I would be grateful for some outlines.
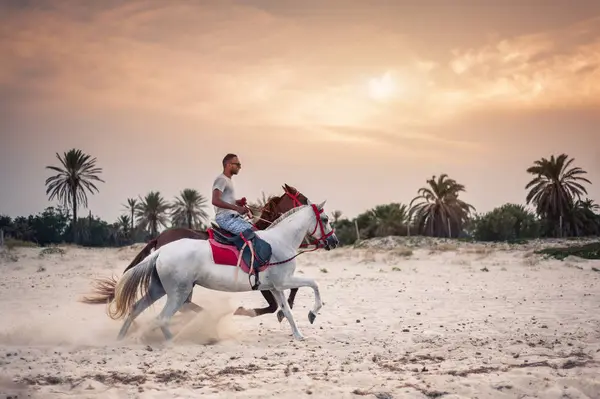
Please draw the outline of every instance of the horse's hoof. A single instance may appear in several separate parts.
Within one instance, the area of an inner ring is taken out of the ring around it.
[[[313,324],[315,319],[316,319],[316,315],[312,312],[314,311],[309,311],[308,316],[309,321],[312,325]]]
[[[280,323],[281,323],[285,316],[284,315],[283,311],[281,310],[280,309],[277,313],[277,318]]]
[[[248,310],[243,307],[238,307],[238,309],[232,314],[237,315],[239,315],[251,317],[255,317],[257,316],[256,312],[252,309]]]

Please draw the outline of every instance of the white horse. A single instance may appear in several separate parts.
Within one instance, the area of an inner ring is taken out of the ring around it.
[[[167,341],[173,338],[168,326],[170,320],[183,304],[195,284],[214,290],[233,292],[244,292],[252,289],[249,283],[249,275],[239,268],[214,263],[210,243],[206,240],[180,239],[162,246],[124,274],[115,287],[114,310],[109,309],[109,315],[113,320],[127,316],[117,338],[122,340],[134,319],[152,304],[166,294],[168,298],[163,309],[157,317],[157,321]],[[303,336],[298,329],[288,303],[285,299],[284,290],[302,287],[312,287],[315,297],[314,307],[309,313],[309,322],[313,322],[322,305],[318,286],[314,279],[294,276],[296,265],[297,250],[307,234],[328,248],[335,248],[339,243],[327,216],[322,212],[325,201],[319,205],[310,204],[294,208],[281,216],[268,229],[256,231],[256,235],[271,245],[272,253],[268,268],[261,272],[261,282],[257,289],[271,291],[291,326],[294,338],[302,340]],[[143,297],[134,304],[138,288],[144,293]]]

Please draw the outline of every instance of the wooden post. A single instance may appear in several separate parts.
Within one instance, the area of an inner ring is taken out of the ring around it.
[[[360,239],[360,236],[358,224],[356,218],[354,221],[356,233],[356,237],[357,237],[356,239],[357,243]]]
[[[4,245],[4,230],[2,229],[0,229],[0,247],[3,247]]]

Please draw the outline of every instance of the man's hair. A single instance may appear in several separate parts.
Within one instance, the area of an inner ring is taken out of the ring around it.
[[[223,159],[222,163],[224,168],[228,162],[232,159],[238,156],[232,153],[228,153]]]

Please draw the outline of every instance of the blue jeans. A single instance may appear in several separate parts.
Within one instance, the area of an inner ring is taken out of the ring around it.
[[[215,220],[220,227],[234,234],[238,234],[248,229],[252,229],[253,225],[245,219],[239,214],[222,214],[216,216]]]

